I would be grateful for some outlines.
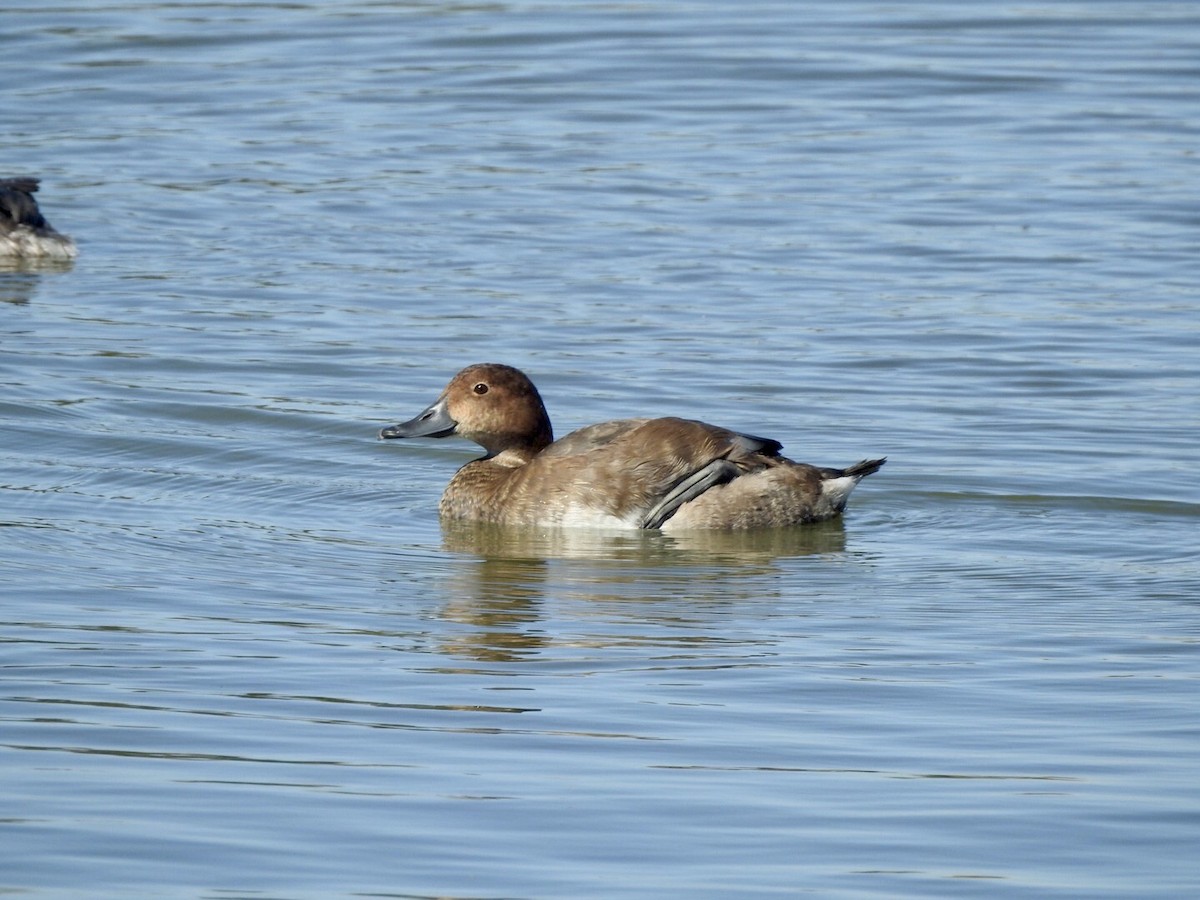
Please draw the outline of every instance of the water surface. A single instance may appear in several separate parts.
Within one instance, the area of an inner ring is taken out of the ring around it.
[[[1200,890],[1198,558],[1197,171],[1200,15],[1187,3],[1059,2],[1040,5],[725,3],[97,3],[10,3],[0,15],[0,83],[6,99],[4,172],[41,175],[43,211],[82,247],[74,265],[0,270],[0,581],[2,585],[0,890],[35,897],[898,897],[1179,898]],[[438,524],[437,496],[473,448],[454,442],[378,443],[378,426],[415,415],[461,365],[487,359],[524,367],[540,385],[559,433],[605,418],[678,413],[777,438],[795,458],[832,466],[886,454],[890,463],[860,486],[843,521],[780,534],[688,536],[500,531]]]

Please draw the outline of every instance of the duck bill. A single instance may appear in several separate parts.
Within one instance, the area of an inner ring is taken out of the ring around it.
[[[458,424],[449,414],[445,400],[439,400],[411,420],[382,429],[379,434],[380,439],[390,439],[420,437],[444,438],[454,434]]]

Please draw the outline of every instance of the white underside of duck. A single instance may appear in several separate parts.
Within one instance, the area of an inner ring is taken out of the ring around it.
[[[56,232],[47,232],[42,229],[35,229],[20,225],[5,233],[0,233],[0,258],[38,259],[55,260],[70,260],[76,258],[78,254],[77,246],[71,238]]]

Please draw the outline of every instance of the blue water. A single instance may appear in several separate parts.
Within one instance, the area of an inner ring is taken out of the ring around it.
[[[6,137],[0,173],[40,175],[42,211],[81,246],[74,265],[0,267],[0,892],[40,898],[619,897],[1181,898],[1200,892],[1200,450],[1200,247],[1194,188],[1200,177],[1200,11],[1185,3],[899,4],[720,3],[23,3],[0,9],[0,82]],[[491,359],[523,367],[541,387],[558,433],[611,417],[677,413],[780,439],[791,457],[829,466],[887,454],[890,463],[860,486],[843,521],[784,533],[671,537],[442,527],[435,512],[442,487],[475,448],[458,442],[377,442],[377,428],[421,411],[462,364]]]

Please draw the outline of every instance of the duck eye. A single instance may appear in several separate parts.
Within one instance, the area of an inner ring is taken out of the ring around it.
[[[489,389],[487,384],[482,382],[474,385],[473,392],[480,395],[487,393]]]

